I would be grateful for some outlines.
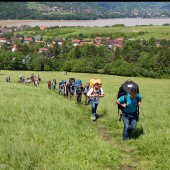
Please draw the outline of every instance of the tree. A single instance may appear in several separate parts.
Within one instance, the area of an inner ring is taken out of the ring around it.
[[[21,46],[21,52],[25,55],[26,55],[30,52],[29,45],[27,44],[25,44]]]
[[[154,57],[150,55],[150,54],[146,52],[142,52],[140,57],[138,61],[140,67],[143,68],[147,69],[148,70],[152,70],[154,66]]]
[[[80,40],[83,40],[84,36],[81,32],[78,36],[79,41]]]
[[[81,52],[80,47],[77,47],[77,45],[74,49],[74,57],[76,58],[80,58],[81,56]]]
[[[45,66],[44,59],[42,56],[38,56],[35,58],[33,58],[32,63],[32,67],[34,71],[41,71],[45,70]]]
[[[149,45],[153,47],[157,46],[156,45],[156,41],[154,37],[151,37],[148,42]]]
[[[54,52],[55,56],[58,56],[60,53],[61,49],[59,45],[57,44],[59,43],[55,43],[53,50],[54,48]]]
[[[117,47],[114,53],[114,58],[115,56],[114,60],[116,60],[120,58],[121,52],[119,48]]]

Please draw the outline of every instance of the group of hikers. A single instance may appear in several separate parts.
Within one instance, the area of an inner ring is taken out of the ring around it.
[[[34,75],[34,73],[33,73],[29,76],[31,77],[26,78],[21,74],[19,77],[19,82],[24,83],[33,83],[34,85],[34,86],[38,87],[39,85],[39,83],[41,80],[39,73],[38,76]]]
[[[141,105],[142,97],[140,93],[139,92],[139,87],[136,83],[131,80],[127,80],[122,84],[121,85],[118,91],[116,104],[118,105],[118,115],[120,110],[121,110],[120,118],[119,120],[123,119],[124,126],[123,128],[122,139],[124,140],[128,140],[132,134],[136,127],[139,120],[139,106]],[[100,102],[100,98],[104,97],[104,91],[102,87],[102,83],[100,79],[92,79],[87,83],[86,83],[84,87],[81,80],[76,80],[75,82],[75,78],[70,78],[68,81],[64,80],[58,83],[58,91],[59,95],[62,95],[70,99],[75,96],[76,98],[77,103],[81,103],[83,95],[85,98],[85,105],[91,104],[91,120],[96,121],[99,116],[97,113],[97,109]],[[21,82],[28,83],[28,79],[29,81],[30,82],[34,82],[34,86],[38,86],[41,79],[39,75],[38,76],[38,77],[33,74],[31,74],[30,78],[25,79],[22,75],[20,76],[19,77]],[[47,81],[48,89],[52,89],[55,90],[56,88],[56,83],[57,85],[56,79],[51,80]]]
[[[85,85],[84,87],[81,80],[76,80],[75,82],[75,78],[70,78],[69,81],[63,80],[60,82],[59,83],[58,90],[59,88],[59,94],[62,95],[66,96],[69,100],[70,99],[74,96],[76,96],[76,100],[78,104],[79,103],[82,101],[82,97],[84,94],[85,98],[85,104],[89,104],[90,100],[87,96],[87,92],[89,91],[90,87],[90,83],[85,84]]]
[[[96,112],[97,112],[97,108],[101,97],[104,97],[104,92],[102,86],[101,80],[99,79],[91,79],[89,83],[86,83],[83,87],[82,81],[78,79],[78,80],[75,81],[75,78],[70,78],[69,81],[63,80],[60,82],[59,83],[58,90],[59,88],[59,94],[64,96],[70,99],[74,96],[76,97],[76,99],[77,103],[81,103],[83,95],[85,98],[85,105],[91,104],[91,111],[92,113],[91,118],[93,121],[97,120],[98,116]]]
[[[118,114],[120,109],[121,111],[120,118],[119,120],[123,119],[124,126],[122,136],[122,138],[124,141],[129,139],[134,131],[137,125],[137,123],[139,119],[139,107],[141,104],[142,97],[140,93],[139,92],[139,86],[134,82],[130,80],[128,80],[120,86],[117,96],[117,101],[114,103],[118,105]],[[98,116],[97,112],[97,108],[99,104],[100,100],[100,98],[104,97],[104,91],[102,87],[102,84],[100,79],[91,79],[89,84],[88,82],[83,88],[83,86],[81,80],[74,81],[76,80],[74,78],[70,78],[69,81],[63,80],[59,83],[59,94],[61,94],[69,98],[75,94],[77,102],[81,102],[82,95],[84,94],[85,98],[85,104],[91,104],[91,118],[93,121],[97,120]]]
[[[57,85],[56,79],[51,80],[53,81],[49,80],[47,83],[48,87],[48,89],[52,89],[55,90],[56,88],[56,83]]]
[[[118,113],[119,115],[119,110],[121,110],[120,118],[119,120],[123,119],[124,126],[122,135],[122,139],[124,140],[128,140],[135,129],[138,121],[139,119],[139,107],[141,103],[142,96],[139,92],[139,86],[134,82],[128,79],[125,83],[120,86],[117,96],[117,101],[114,103],[118,105]],[[84,87],[81,80],[76,80],[75,82],[75,78],[71,78],[67,81],[63,80],[58,84],[58,88],[59,94],[71,99],[74,95],[76,98],[77,103],[81,103],[83,94],[85,98],[85,103],[86,105],[91,104],[91,118],[94,122],[99,116],[97,113],[97,109],[100,102],[100,98],[104,97],[104,91],[102,87],[102,83],[100,79],[91,79],[89,83],[86,83]],[[56,89],[54,88],[56,87],[52,88],[53,84],[57,84],[55,79],[53,79],[52,84],[50,80],[49,82],[48,80],[48,88],[51,89]]]

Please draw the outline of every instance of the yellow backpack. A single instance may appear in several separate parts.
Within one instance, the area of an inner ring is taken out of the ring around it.
[[[102,83],[101,79],[91,79],[90,82],[90,87],[92,88],[93,87],[95,83],[99,83],[101,89],[102,85]]]

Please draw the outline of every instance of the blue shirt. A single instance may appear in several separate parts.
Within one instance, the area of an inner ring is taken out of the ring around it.
[[[127,105],[125,109],[123,110],[127,113],[133,113],[137,111],[137,105],[138,107],[137,101],[137,97],[133,99],[132,100],[129,93],[127,96],[127,101],[126,105]],[[124,100],[125,96],[121,96],[118,100],[122,105],[124,102]],[[142,97],[140,94],[139,94],[137,94],[137,95],[139,99],[140,102]]]

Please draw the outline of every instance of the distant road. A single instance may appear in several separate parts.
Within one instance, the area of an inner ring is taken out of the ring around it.
[[[117,24],[123,24],[126,26],[145,25],[151,25],[149,24],[156,25],[162,25],[166,23],[169,23],[170,25],[170,18],[162,18],[164,19],[154,18],[118,18],[116,19],[108,19],[90,20],[0,20],[0,26],[22,26],[20,25],[40,26],[44,25],[49,26],[86,26],[94,27],[92,26],[111,26]]]

